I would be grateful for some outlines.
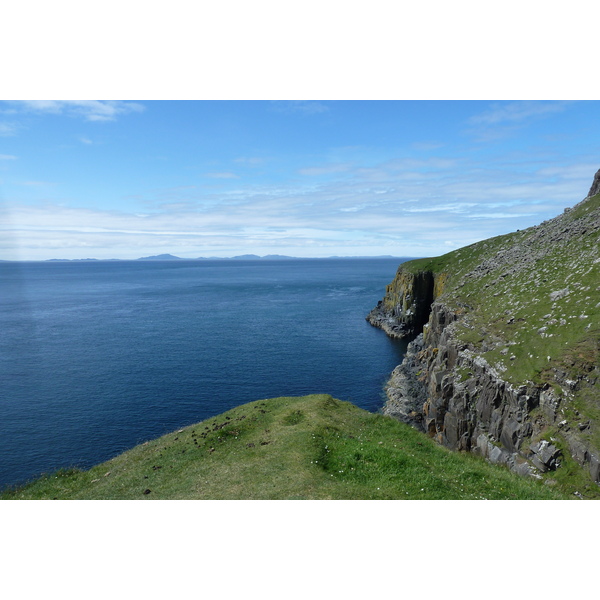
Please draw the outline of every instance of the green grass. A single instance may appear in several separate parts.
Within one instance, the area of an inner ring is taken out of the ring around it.
[[[246,404],[218,416],[147,442],[87,471],[71,469],[44,476],[21,488],[5,491],[0,499],[411,499],[573,499],[572,490],[557,484],[549,487],[542,481],[521,478],[503,467],[490,465],[478,456],[451,452],[410,427],[391,418],[369,412],[326,395],[269,399]]]

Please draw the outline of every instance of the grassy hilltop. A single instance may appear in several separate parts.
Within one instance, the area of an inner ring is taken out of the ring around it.
[[[243,405],[215,417],[140,445],[88,471],[66,470],[43,477],[19,489],[3,492],[1,499],[391,499],[550,499],[573,498],[568,492],[520,477],[499,466],[490,465],[479,457],[451,452],[405,424],[379,414],[374,414],[326,395],[312,395],[258,401]]]

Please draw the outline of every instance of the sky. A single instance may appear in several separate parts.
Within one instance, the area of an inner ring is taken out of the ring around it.
[[[419,101],[401,100],[279,101],[259,100],[43,101],[0,101],[0,229],[0,260],[29,260],[93,258],[133,259],[167,252],[184,258],[279,254],[302,257],[345,256],[435,256],[489,237],[536,225],[584,198],[600,165],[600,103],[593,101]]]

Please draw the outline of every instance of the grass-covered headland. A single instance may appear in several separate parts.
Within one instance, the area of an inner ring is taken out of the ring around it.
[[[521,478],[502,467],[489,464],[482,458],[445,449],[408,425],[379,414],[374,414],[327,395],[312,395],[262,400],[243,405],[210,419],[144,443],[106,462],[85,471],[70,469],[44,476],[20,488],[2,492],[0,499],[378,499],[551,499],[574,498],[557,485],[549,486],[538,480]]]

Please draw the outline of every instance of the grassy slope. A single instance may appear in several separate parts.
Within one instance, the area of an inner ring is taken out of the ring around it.
[[[526,480],[501,467],[491,465],[476,456],[452,453],[407,425],[322,394],[303,397],[271,399],[245,404],[216,417],[140,445],[88,471],[68,470],[43,477],[20,489],[4,492],[1,499],[372,499],[561,499],[569,496],[536,480]]]
[[[448,274],[442,300],[464,315],[456,337],[470,344],[475,351],[481,351],[486,360],[500,372],[506,380],[517,385],[530,381],[537,384],[546,382],[553,383],[555,370],[559,369],[572,379],[588,372],[599,363],[600,313],[600,229],[574,239],[565,239],[563,243],[546,243],[541,258],[518,265],[514,273],[510,261],[501,262],[476,277],[466,276],[480,265],[512,247],[523,247],[525,253],[536,244],[532,241],[538,232],[536,227],[526,230],[492,238],[435,258],[404,263],[402,267],[413,271],[424,270]],[[600,211],[600,194],[563,216],[564,226],[591,213]],[[570,293],[553,301],[551,293],[568,288]]]

